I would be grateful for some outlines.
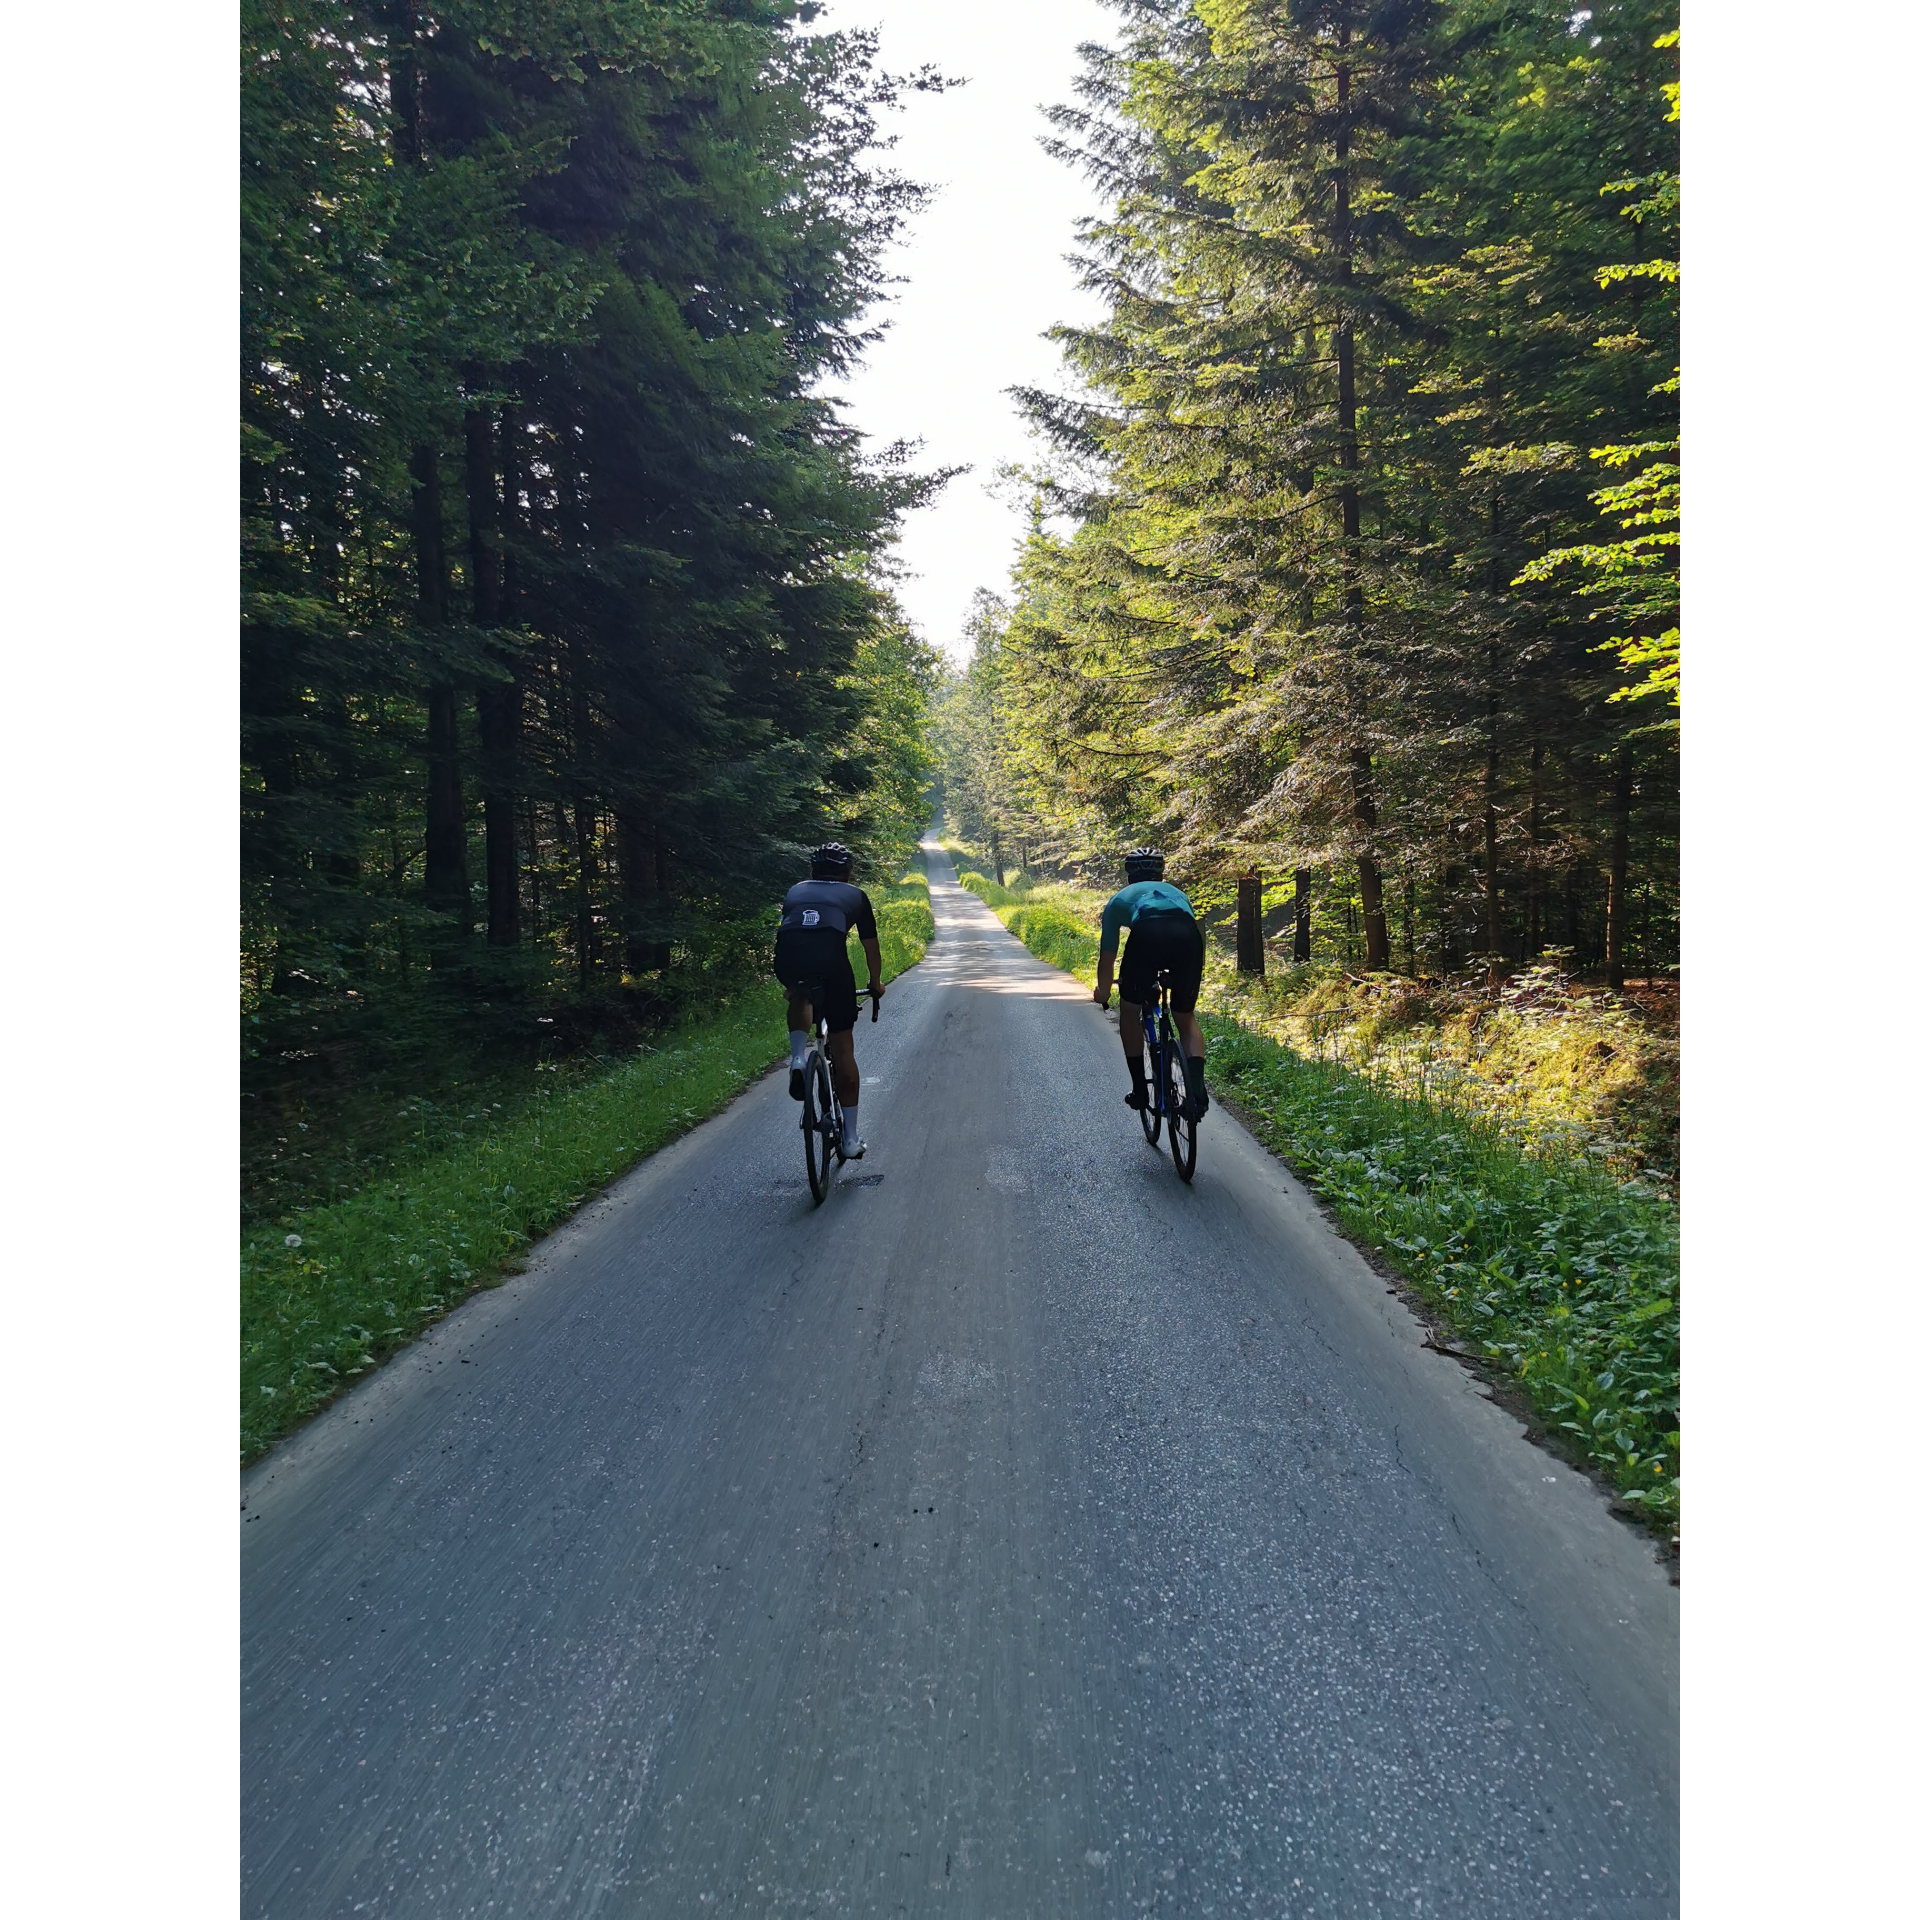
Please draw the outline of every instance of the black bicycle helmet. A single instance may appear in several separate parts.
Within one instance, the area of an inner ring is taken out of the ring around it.
[[[829,842],[816,847],[810,855],[812,878],[828,880],[846,880],[850,874],[853,858],[851,850],[840,842]]]
[[[1125,870],[1129,884],[1145,881],[1158,881],[1164,878],[1164,856],[1161,851],[1148,847],[1138,847],[1125,855]]]

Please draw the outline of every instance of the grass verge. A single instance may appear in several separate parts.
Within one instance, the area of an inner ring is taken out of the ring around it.
[[[1541,1126],[1536,1115],[1484,1104],[1479,1077],[1386,1079],[1386,1034],[1365,1033],[1359,1068],[1308,1051],[1318,1037],[1257,1031],[1274,1010],[1234,978],[1210,979],[1202,1005],[1211,1085],[1229,1096],[1259,1138],[1322,1196],[1345,1234],[1376,1252],[1419,1297],[1467,1355],[1511,1380],[1546,1428],[1651,1524],[1667,1530],[1679,1519],[1678,1213],[1646,1180],[1643,1158],[1599,1153],[1582,1130]],[[1096,901],[1065,886],[1004,888],[955,853],[958,875],[1036,955],[1088,981],[1097,957]],[[1264,992],[1277,1003],[1301,998],[1307,1018],[1331,1010],[1332,988],[1290,982]],[[1500,1033],[1521,1016],[1502,1006]]]
[[[784,994],[770,982],[756,984],[713,1018],[684,1026],[588,1079],[542,1087],[520,1110],[496,1120],[474,1114],[479,1126],[343,1200],[311,1207],[243,1237],[241,1253],[241,1450],[250,1461],[478,1288],[497,1282],[529,1244],[642,1159],[710,1116],[785,1052]],[[891,979],[921,958],[934,930],[924,875],[910,873],[897,887],[873,890],[885,978]]]

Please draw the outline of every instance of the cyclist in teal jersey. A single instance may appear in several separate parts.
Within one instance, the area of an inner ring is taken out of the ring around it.
[[[1187,1059],[1189,1116],[1197,1120],[1209,1107],[1204,1075],[1205,1039],[1194,1012],[1204,965],[1204,937],[1186,895],[1164,881],[1164,856],[1157,850],[1139,847],[1126,856],[1127,884],[1108,901],[1102,915],[1095,1001],[1105,1010],[1109,1003],[1122,929],[1129,932],[1119,971],[1121,1039],[1132,1084],[1125,1104],[1139,1111],[1148,1099],[1144,1062],[1143,1003],[1163,968],[1171,977],[1170,1001]]]

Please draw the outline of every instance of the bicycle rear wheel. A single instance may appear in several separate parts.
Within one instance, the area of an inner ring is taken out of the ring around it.
[[[1148,1143],[1157,1146],[1161,1129],[1160,1086],[1156,1058],[1156,1016],[1150,1008],[1145,1017],[1145,1038],[1143,1063],[1146,1076],[1146,1101],[1139,1111],[1139,1118]]]
[[[824,1201],[830,1183],[833,1164],[833,1110],[826,1066],[818,1052],[811,1052],[805,1069],[802,1126],[804,1138],[809,1186],[816,1205]]]
[[[1169,1141],[1176,1169],[1184,1181],[1192,1182],[1197,1154],[1197,1122],[1187,1111],[1187,1077],[1184,1051],[1175,1033],[1170,1030],[1166,1036],[1166,1086]]]

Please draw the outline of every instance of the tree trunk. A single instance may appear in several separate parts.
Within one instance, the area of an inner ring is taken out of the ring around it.
[[[1296,964],[1306,964],[1311,958],[1312,876],[1310,868],[1302,867],[1294,870],[1295,905],[1292,956]]]
[[[1632,751],[1630,744],[1622,743],[1616,759],[1613,799],[1614,818],[1608,883],[1605,960],[1607,985],[1616,991],[1624,985],[1627,935],[1630,822],[1633,782]]]
[[[1005,872],[1002,857],[1000,835],[996,829],[991,836],[990,850],[996,885],[1005,888]]]
[[[540,927],[543,908],[543,896],[540,882],[541,864],[537,801],[530,795],[524,798],[527,859],[527,914],[536,928]]]
[[[1500,857],[1496,799],[1498,775],[1498,746],[1493,714],[1490,710],[1483,797],[1483,861],[1482,944],[1491,972],[1497,972],[1501,956],[1501,931],[1499,907]]]
[[[657,938],[663,889],[660,883],[660,853],[656,827],[633,810],[625,810],[617,818],[626,973],[633,976],[666,968],[670,955],[670,944]]]
[[[1537,736],[1531,743],[1529,760],[1530,790],[1528,825],[1529,854],[1528,859],[1526,947],[1528,958],[1537,957],[1544,944],[1543,914],[1541,898],[1542,800],[1543,747]]]
[[[497,947],[517,944],[520,930],[519,869],[515,829],[515,761],[520,724],[521,689],[514,680],[483,684],[477,698],[484,796],[488,941]],[[489,629],[503,624],[506,616],[494,425],[489,410],[470,405],[464,423],[473,610],[476,625]],[[501,667],[511,670],[509,661],[501,655]]]
[[[1264,942],[1261,923],[1262,875],[1256,870],[1239,876],[1236,906],[1236,958],[1238,972],[1264,975]]]
[[[1367,971],[1384,970],[1390,961],[1381,872],[1371,850],[1378,819],[1373,796],[1371,756],[1364,748],[1351,749],[1355,823],[1359,826],[1363,851],[1356,858],[1361,896],[1365,946],[1365,967]]]
[[[592,821],[586,796],[575,793],[573,826],[576,857],[577,886],[575,909],[575,942],[581,992],[586,993],[591,985],[595,957],[592,906],[593,856],[592,841]]]
[[[1335,331],[1338,390],[1339,465],[1344,475],[1340,489],[1346,614],[1357,655],[1364,616],[1364,594],[1356,573],[1354,547],[1360,533],[1360,504],[1358,486],[1357,396],[1351,306],[1342,298]],[[1360,744],[1350,748],[1354,816],[1359,842],[1356,859],[1362,902],[1366,970],[1382,970],[1388,965],[1388,940],[1382,883],[1374,846],[1377,823],[1370,750]],[[1336,278],[1343,288],[1352,280],[1352,241],[1347,110],[1350,99],[1351,73],[1343,59],[1337,70],[1337,91],[1340,113],[1336,124],[1334,241],[1337,259]],[[1344,55],[1350,41],[1350,27],[1342,22],[1337,41]]]
[[[459,698],[451,679],[434,678],[428,689],[425,857],[425,898],[431,910],[448,916],[460,936],[467,934],[469,913],[464,813],[459,757]],[[447,560],[438,454],[429,446],[420,446],[412,456],[413,519],[418,577],[419,621],[423,629],[437,630],[445,625],[448,596]]]

